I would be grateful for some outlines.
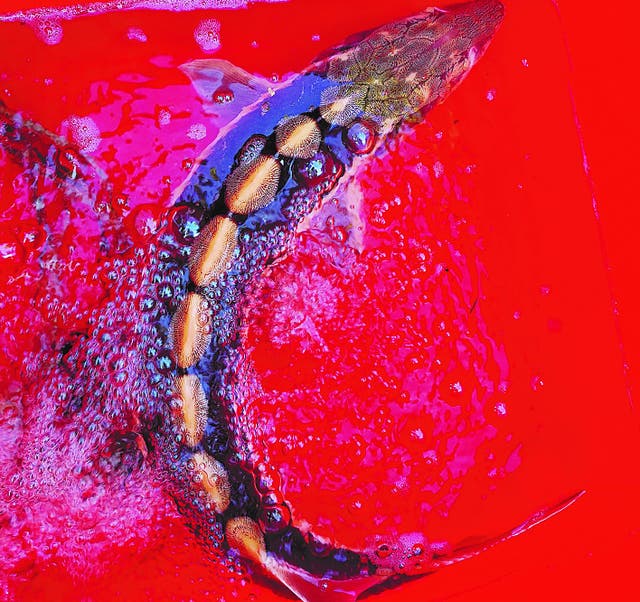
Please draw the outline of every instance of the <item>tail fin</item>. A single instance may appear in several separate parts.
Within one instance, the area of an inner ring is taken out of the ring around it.
[[[574,503],[587,492],[582,490],[553,506],[542,509],[531,516],[521,524],[509,531],[501,534],[491,539],[486,540],[478,544],[458,546],[449,552],[440,554],[434,554],[432,563],[430,568],[437,569],[455,564],[459,562],[479,555],[485,551],[492,548],[517,536],[540,524],[563,511]]]

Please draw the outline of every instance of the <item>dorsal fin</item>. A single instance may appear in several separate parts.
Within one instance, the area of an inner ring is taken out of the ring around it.
[[[266,94],[270,86],[267,80],[251,74],[225,60],[219,59],[200,59],[181,65],[181,69],[189,78],[202,101],[207,113],[211,114],[220,128],[238,115],[245,107],[254,103],[262,96]]]

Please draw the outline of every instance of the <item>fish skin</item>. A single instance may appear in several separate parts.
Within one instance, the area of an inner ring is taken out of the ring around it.
[[[284,250],[284,240],[341,180],[350,176],[357,162],[364,159],[349,152],[343,143],[345,124],[324,117],[335,113],[321,110],[324,105],[354,98],[349,119],[356,118],[370,124],[378,141],[366,154],[374,153],[386,136],[391,135],[402,122],[417,113],[424,113],[447,96],[463,79],[484,51],[502,18],[502,5],[494,0],[479,0],[445,10],[431,9],[421,14],[360,36],[324,55],[299,75],[265,92],[228,124],[203,154],[190,176],[174,195],[176,205],[201,207],[208,219],[226,210],[224,206],[224,188],[228,177],[237,167],[237,154],[251,136],[261,135],[269,140],[283,118],[312,113],[323,133],[323,145],[339,166],[322,187],[310,190],[292,180],[285,170],[292,168],[291,161],[283,161],[283,178],[272,204],[245,217],[233,216],[248,234],[238,263],[229,270],[238,274],[234,284],[219,292],[224,298],[219,309],[236,303],[249,279],[256,276],[265,264]],[[171,476],[170,489],[195,530],[214,530],[211,526],[219,517],[202,503],[201,496],[183,494],[194,485],[181,471],[181,465],[191,452],[175,436],[175,430],[160,409],[165,422],[158,426],[157,415],[142,415],[139,425],[133,418],[129,427],[144,432],[140,439],[135,439],[137,449],[156,449],[162,470]],[[351,576],[357,583],[350,589],[345,578],[327,585],[334,599],[353,599],[354,595],[401,571],[396,564],[387,567],[373,561],[371,550],[361,550],[368,559],[357,568],[366,570],[366,578]],[[303,599],[314,599],[321,593],[316,576],[279,558],[270,552],[267,569]],[[21,140],[13,140],[6,125],[2,133],[2,144],[18,161],[51,165],[40,156],[20,154],[22,149],[36,149],[38,139],[58,153],[66,148],[62,143],[31,123],[22,129],[29,134]],[[103,180],[102,176],[78,153],[70,172],[62,175],[59,164],[55,174],[71,187]],[[272,246],[267,256],[262,256],[251,248],[266,228],[283,233],[284,238]],[[147,378],[162,392],[162,381],[172,382],[173,374],[159,369],[157,363],[148,367]],[[157,323],[148,323],[139,340],[167,330],[170,313],[157,317]],[[457,561],[469,554],[440,559],[422,572]],[[20,126],[20,119],[2,108],[2,119]],[[84,344],[97,357],[101,350],[101,343],[94,340]],[[80,195],[86,200],[97,196],[94,188],[87,184]],[[176,279],[186,292],[190,286],[184,273]],[[192,371],[204,379],[211,377],[209,368]],[[75,382],[82,384],[87,375],[75,372]],[[230,333],[217,337],[217,345],[224,344]],[[524,524],[528,529],[545,516]],[[233,308],[224,320],[233,322]],[[213,386],[207,381],[206,390],[211,396]],[[202,362],[210,362],[212,354],[207,354]],[[226,513],[223,521],[235,515]]]

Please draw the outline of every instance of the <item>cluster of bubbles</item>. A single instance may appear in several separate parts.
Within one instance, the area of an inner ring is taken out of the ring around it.
[[[217,51],[220,47],[220,23],[214,19],[206,19],[199,24],[194,31],[194,38],[199,47],[205,52],[211,53]]]
[[[31,24],[31,26],[38,37],[41,40],[46,44],[51,46],[59,44],[62,40],[63,34],[63,30],[61,22],[55,18],[43,18],[39,19],[35,19]]]
[[[89,117],[82,117],[73,115],[68,118],[63,125],[64,129],[68,130],[69,137],[80,151],[91,153],[97,149],[101,140],[101,133],[99,128],[93,119]]]

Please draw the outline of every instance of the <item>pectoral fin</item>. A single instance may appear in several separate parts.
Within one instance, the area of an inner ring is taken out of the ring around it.
[[[220,59],[200,59],[181,65],[181,69],[189,78],[202,101],[206,111],[213,115],[219,127],[232,120],[246,107],[254,103],[268,92],[269,82],[264,79],[246,72],[228,61]]]

